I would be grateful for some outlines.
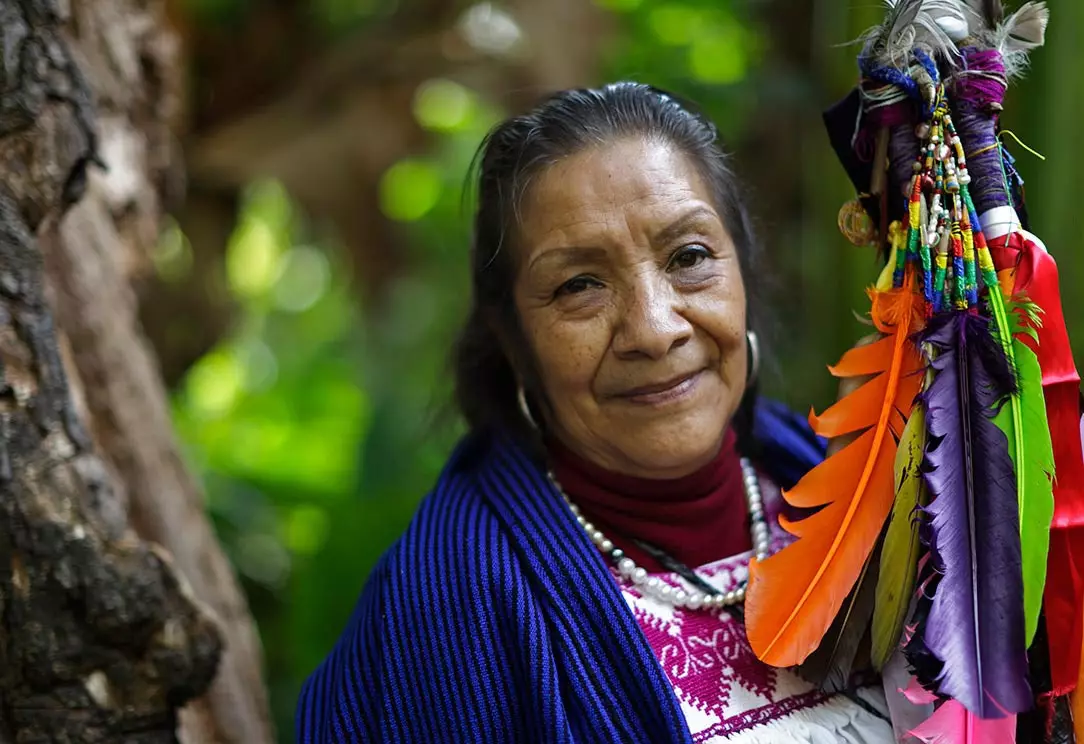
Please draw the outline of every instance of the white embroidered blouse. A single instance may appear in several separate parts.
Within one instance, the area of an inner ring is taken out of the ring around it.
[[[633,586],[621,582],[622,593],[675,690],[696,744],[734,743],[739,744],[889,744],[896,742],[882,685],[879,680],[845,693],[828,695],[790,671],[772,668],[757,660],[748,642],[743,625],[732,614],[685,610],[643,595]],[[721,592],[731,591],[747,578],[750,553],[743,553],[698,567],[696,573]],[[775,551],[787,543],[789,537],[780,528],[774,514],[770,516]],[[688,591],[689,585],[675,573],[652,574],[662,581]]]

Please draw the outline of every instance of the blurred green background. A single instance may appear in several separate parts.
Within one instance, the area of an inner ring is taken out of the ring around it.
[[[187,47],[189,96],[183,144],[189,169],[188,194],[155,251],[156,278],[144,288],[144,322],[174,392],[175,424],[208,491],[208,503],[221,539],[241,576],[262,635],[272,702],[281,741],[292,741],[292,708],[301,683],[334,643],[374,562],[402,530],[461,430],[449,407],[448,349],[467,306],[466,268],[471,204],[464,186],[473,153],[490,125],[555,88],[632,78],[671,89],[698,102],[716,121],[746,182],[768,260],[760,278],[775,317],[768,340],[773,356],[767,391],[803,410],[824,405],[835,393],[825,369],[861,332],[852,311],[863,311],[863,291],[878,269],[872,250],[847,244],[836,227],[838,207],[854,196],[823,135],[819,114],[856,82],[854,39],[884,13],[874,0],[560,0],[473,4],[432,0],[180,0],[170,9]],[[1084,59],[1070,35],[1084,26],[1084,3],[1055,0],[1047,46],[1033,55],[1033,68],[1010,94],[1006,124],[1045,161],[1008,142],[1026,182],[1033,228],[1060,261],[1068,323],[1077,345],[1084,341],[1084,293],[1072,291],[1084,278],[1078,231],[1084,152],[1078,123],[1084,116]]]

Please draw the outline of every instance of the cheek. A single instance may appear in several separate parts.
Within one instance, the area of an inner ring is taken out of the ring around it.
[[[720,363],[728,367],[734,364],[737,359],[744,365],[746,321],[744,293],[738,292],[721,294],[713,298],[707,298],[697,308],[697,323],[718,349],[721,358]]]
[[[525,323],[528,338],[531,343],[540,376],[552,406],[559,408],[571,398],[590,395],[595,375],[608,344],[608,335],[600,322],[580,323],[557,322],[535,317],[533,323]]]

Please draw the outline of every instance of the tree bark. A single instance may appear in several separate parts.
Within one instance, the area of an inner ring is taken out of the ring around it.
[[[179,707],[209,689],[210,693],[180,713],[183,740],[194,743],[271,742],[272,735],[262,681],[259,643],[236,580],[204,514],[199,487],[185,469],[170,424],[164,388],[138,323],[130,281],[141,271],[157,236],[162,199],[179,185],[169,125],[179,106],[179,66],[159,3],[131,0],[15,0],[0,0],[2,92],[0,96],[0,454],[0,742],[176,742]]]

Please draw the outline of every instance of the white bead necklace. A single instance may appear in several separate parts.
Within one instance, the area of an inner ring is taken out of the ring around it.
[[[551,470],[548,475],[551,482],[563,498],[578,522],[601,552],[614,562],[622,578],[636,586],[643,594],[651,596],[665,603],[693,610],[712,611],[744,602],[747,582],[743,581],[737,589],[728,592],[711,594],[693,589],[687,591],[673,588],[655,577],[651,577],[644,568],[640,567],[588,520],[562,488]],[[751,523],[750,530],[754,554],[759,561],[770,555],[770,531],[764,514],[762,494],[757,474],[749,459],[742,457],[740,462],[747,505]]]

